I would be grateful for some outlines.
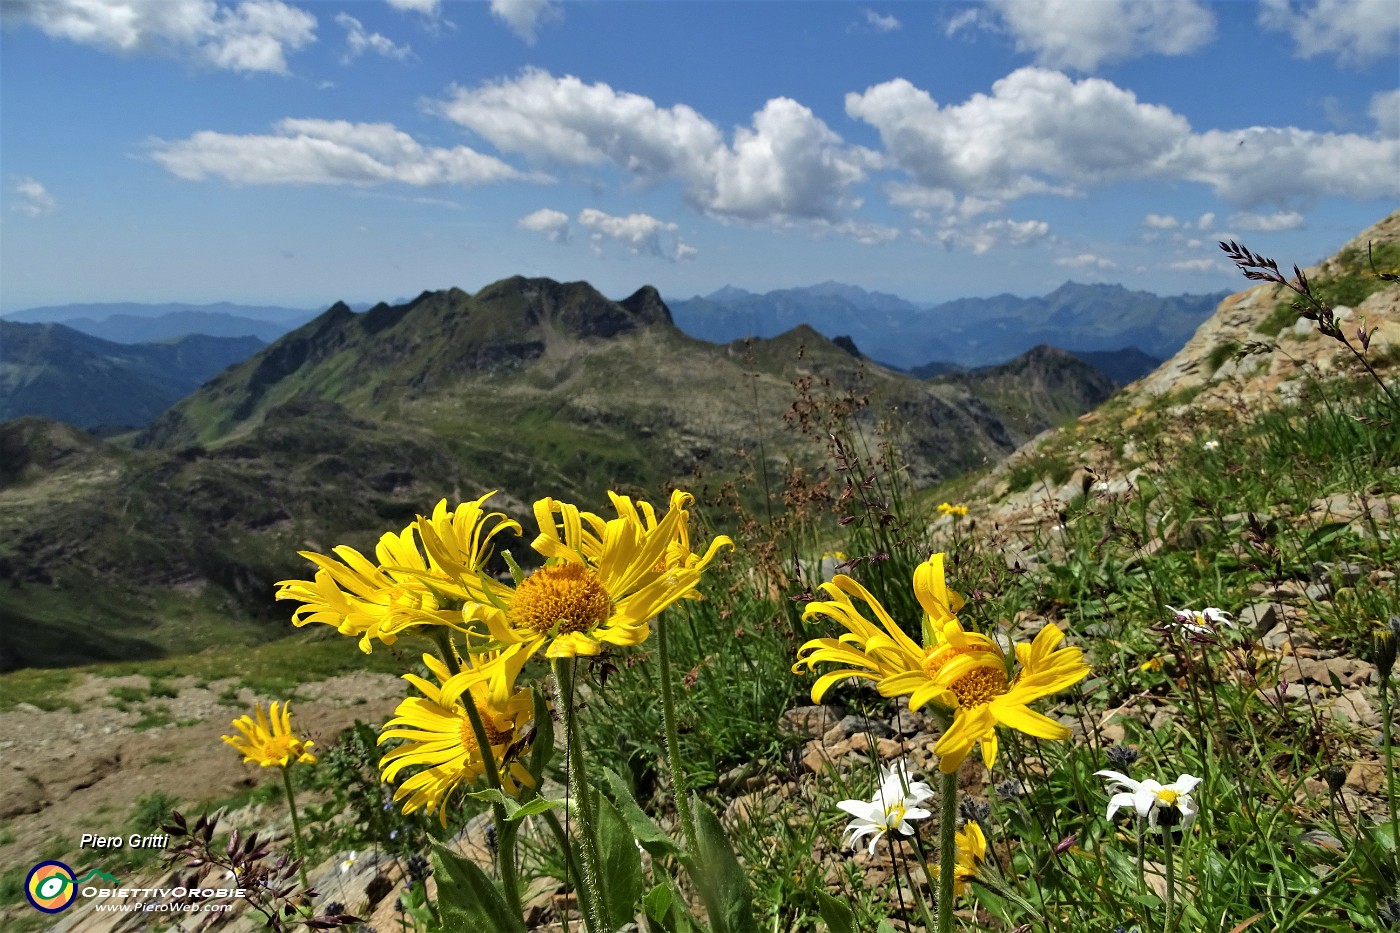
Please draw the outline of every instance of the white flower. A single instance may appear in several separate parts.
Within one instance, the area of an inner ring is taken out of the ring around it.
[[[1204,451],[1213,451],[1219,449],[1220,445],[1220,441],[1212,439],[1204,442],[1203,447]]]
[[[855,817],[843,833],[843,844],[849,842],[853,847],[861,837],[873,833],[868,851],[873,855],[878,842],[885,832],[896,831],[903,835],[910,835],[915,831],[909,820],[929,818],[932,812],[917,805],[935,795],[928,783],[911,781],[903,763],[899,762],[883,770],[879,787],[871,800],[844,800],[837,803],[839,808]]]
[[[1181,610],[1169,605],[1165,607],[1172,612],[1174,617],[1172,621],[1165,623],[1168,627],[1178,628],[1191,636],[1209,637],[1216,634],[1216,627],[1222,625],[1232,627],[1231,614],[1217,608],[1209,607],[1203,610]]]
[[[1182,773],[1174,783],[1163,785],[1152,779],[1138,782],[1116,771],[1104,770],[1095,775],[1109,779],[1107,790],[1113,794],[1108,804],[1107,817],[1110,821],[1121,807],[1133,807],[1140,818],[1146,818],[1150,828],[1156,828],[1159,810],[1175,808],[1180,814],[1183,830],[1188,829],[1198,812],[1191,794],[1203,779]]]
[[[358,855],[357,850],[352,850],[340,863],[340,873],[343,874],[350,872],[355,866],[358,860]]]

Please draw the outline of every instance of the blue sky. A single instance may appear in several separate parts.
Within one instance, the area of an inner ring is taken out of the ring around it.
[[[425,289],[478,287],[514,274],[589,281],[614,298],[651,283],[674,299],[732,284],[757,291],[836,280],[928,301],[997,293],[1042,294],[1066,280],[1116,282],[1165,294],[1244,286],[1213,244],[1231,237],[1287,263],[1318,261],[1400,203],[1400,4],[1390,0],[1000,0],[986,3],[672,2],[165,0],[0,0],[0,310],[85,301],[230,301],[311,307],[412,296]]]

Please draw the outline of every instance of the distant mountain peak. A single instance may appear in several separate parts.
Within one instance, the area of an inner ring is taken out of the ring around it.
[[[753,293],[734,286],[726,285],[704,297],[711,301],[722,303],[728,303],[740,301],[757,296]]]

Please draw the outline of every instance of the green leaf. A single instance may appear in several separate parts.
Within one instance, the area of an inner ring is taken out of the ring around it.
[[[544,695],[539,686],[534,686],[533,691],[533,707],[535,736],[526,765],[527,770],[534,778],[536,787],[543,786],[544,772],[554,752],[554,738],[553,719]]]
[[[704,933],[704,929],[689,913],[682,895],[671,878],[665,877],[643,898],[642,905],[648,919],[666,933]]]
[[[494,933],[526,933],[522,919],[510,910],[502,893],[494,881],[475,864],[435,840],[433,847],[434,876],[437,881],[437,903],[444,933],[478,933],[485,930]]]
[[[693,856],[693,865],[690,869],[691,879],[705,904],[707,914],[716,933],[759,933],[753,906],[753,893],[747,877],[732,849],[721,823],[697,795],[691,798],[696,823],[697,849]]]
[[[565,802],[537,796],[522,804],[513,798],[494,788],[485,788],[480,790],[465,792],[463,795],[494,804],[500,804],[504,807],[506,818],[511,821],[517,821],[553,808],[562,807]]]
[[[888,919],[882,919],[878,924],[876,933],[897,933],[896,929]]]
[[[634,919],[638,903],[643,896],[644,884],[640,852],[630,829],[615,805],[603,794],[597,796],[597,835],[601,863],[600,868],[602,887],[606,894],[608,921],[611,929],[620,928]]]
[[[831,933],[856,933],[854,912],[846,903],[835,898],[821,890],[816,890],[820,915]]]
[[[1346,522],[1329,522],[1321,525],[1306,538],[1300,547],[1300,551],[1304,554],[1310,554],[1313,549],[1332,540],[1350,525]]]
[[[625,781],[610,769],[602,769],[602,775],[620,815],[631,831],[633,838],[654,856],[664,856],[680,854],[680,847],[646,815],[634,799]]]

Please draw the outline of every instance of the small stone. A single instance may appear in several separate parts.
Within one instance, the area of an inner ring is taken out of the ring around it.
[[[885,723],[870,718],[853,715],[849,715],[840,720],[839,725],[845,735],[854,735],[858,733],[868,733],[881,737],[890,737],[894,734],[892,729]]]
[[[779,717],[779,730],[785,733],[805,736],[811,738],[819,738],[839,722],[845,711],[839,707],[827,705],[797,707],[786,711]]]
[[[1309,600],[1317,602],[1322,602],[1330,600],[1332,593],[1332,588],[1330,583],[1317,583],[1309,584],[1305,589],[1305,594]]]
[[[1348,773],[1344,786],[1353,790],[1364,793],[1378,793],[1382,791],[1384,786],[1384,768],[1380,762],[1368,761],[1358,761],[1352,767]]]
[[[1380,717],[1361,688],[1356,688],[1341,695],[1329,708],[1334,717],[1360,726],[1375,727],[1380,724]]]
[[[1256,603],[1245,606],[1239,610],[1236,620],[1242,628],[1246,627],[1251,628],[1257,635],[1263,635],[1268,632],[1281,622],[1281,614],[1278,606],[1274,603]]]
[[[1334,576],[1339,578],[1343,586],[1354,586],[1361,578],[1364,572],[1359,564],[1349,562],[1333,563],[1319,562],[1313,562],[1311,569],[1313,581],[1318,583],[1331,582]]]

